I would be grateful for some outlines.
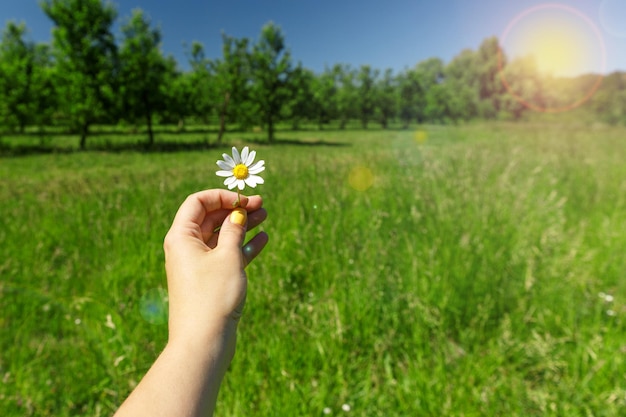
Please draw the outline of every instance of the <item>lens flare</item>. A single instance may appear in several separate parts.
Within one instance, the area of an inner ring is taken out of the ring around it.
[[[358,191],[365,191],[373,185],[374,177],[370,169],[366,167],[362,166],[356,166],[351,170],[349,174],[348,181],[349,185],[354,189]]]
[[[148,323],[157,325],[166,324],[168,317],[168,303],[167,292],[162,288],[156,288],[149,291],[141,297],[139,306],[141,315]]]
[[[626,1],[622,0],[603,0],[600,6],[599,15],[602,26],[607,32],[616,37],[621,38],[626,38]]]
[[[498,63],[501,80],[506,89],[514,98],[525,106],[537,111],[552,113],[570,110],[579,106],[588,100],[598,88],[606,68],[606,50],[601,33],[591,19],[576,9],[561,4],[544,4],[530,8],[516,16],[509,24],[500,38],[501,46]],[[524,75],[511,76],[515,62],[532,62],[525,68],[534,67],[543,81],[539,88],[543,91],[538,93],[528,94],[528,84],[538,82],[530,79],[532,75],[524,74],[528,79],[518,79]],[[579,92],[563,94],[563,84],[559,78],[579,77],[585,74],[592,74],[591,78],[580,82]],[[552,96],[560,96],[563,101],[539,100],[535,96],[549,96],[552,89]],[[505,68],[504,54],[509,62]]]

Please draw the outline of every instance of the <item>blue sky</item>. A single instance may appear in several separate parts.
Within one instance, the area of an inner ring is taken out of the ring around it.
[[[355,67],[366,63],[378,69],[392,68],[397,72],[430,57],[438,57],[448,62],[465,48],[477,49],[482,40],[490,36],[501,36],[512,21],[522,13],[537,5],[558,3],[579,11],[586,19],[583,24],[595,25],[605,45],[606,65],[597,67],[597,71],[611,72],[617,70],[626,71],[626,0],[565,0],[554,2],[527,0],[314,0],[114,0],[119,16],[115,33],[119,36],[119,23],[136,8],[142,8],[162,30],[164,54],[172,55],[185,67],[184,43],[202,41],[209,57],[219,57],[221,50],[221,31],[236,37],[257,38],[263,24],[271,20],[281,27],[294,60],[317,72],[336,63],[350,64]],[[40,9],[37,0],[0,0],[0,23],[3,28],[8,20],[25,21],[33,40],[43,42],[50,41],[52,24]]]

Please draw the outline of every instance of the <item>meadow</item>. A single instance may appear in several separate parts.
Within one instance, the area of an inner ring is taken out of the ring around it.
[[[263,196],[269,217],[262,227],[271,237],[266,250],[248,268],[248,299],[240,326],[237,352],[220,392],[216,416],[620,416],[626,409],[626,129],[575,125],[482,123],[459,126],[419,126],[411,130],[279,131],[277,144],[267,146],[256,133],[229,133],[223,146],[193,146],[207,139],[199,132],[186,146],[170,146],[147,153],[134,148],[107,150],[107,144],[127,140],[106,134],[90,139],[87,151],[72,152],[76,138],[54,137],[61,151],[21,152],[0,160],[0,416],[110,416],[148,369],[166,342],[166,287],[161,244],[178,207],[187,195],[201,189],[221,187],[214,162],[232,146],[251,145],[266,162],[265,183],[254,190]]]

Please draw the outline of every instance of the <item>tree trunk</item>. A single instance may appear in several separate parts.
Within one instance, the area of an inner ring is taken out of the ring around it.
[[[86,141],[88,133],[89,125],[86,121],[81,127],[80,136],[80,150],[84,150],[86,146]]]
[[[221,109],[220,114],[220,123],[217,141],[218,144],[221,144],[224,132],[225,132],[226,116],[228,106],[229,102],[230,94],[229,92],[226,92],[224,98],[224,102]]]
[[[154,143],[154,136],[152,127],[152,123],[151,110],[150,101],[148,98],[147,93],[144,92],[143,97],[145,112],[146,122],[148,130],[148,141],[147,145],[150,149]]]
[[[152,147],[154,143],[154,138],[152,126],[152,121],[151,114],[148,110],[146,113],[146,119],[148,130],[148,138],[149,136],[148,143],[148,147]]]
[[[273,143],[274,141],[274,126],[273,119],[270,115],[268,118],[268,141],[269,143]]]

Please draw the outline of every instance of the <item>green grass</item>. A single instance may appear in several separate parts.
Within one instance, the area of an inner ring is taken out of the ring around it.
[[[270,216],[263,227],[271,237],[267,249],[249,268],[249,292],[236,355],[221,391],[216,416],[322,416],[328,407],[333,415],[382,416],[619,416],[626,407],[626,279],[626,130],[545,125],[478,125],[422,128],[429,139],[419,144],[413,131],[279,132],[280,141],[272,147],[257,143],[260,134],[230,134],[226,143],[241,145],[253,141],[260,157],[266,160],[265,184],[259,187]],[[173,152],[105,152],[97,146],[86,152],[35,154],[0,159],[0,401],[0,416],[110,415],[141,378],[165,344],[167,330],[159,311],[166,294],[161,242],[179,205],[190,192],[221,186],[214,165],[228,146]],[[598,294],[612,295],[608,302]]]

